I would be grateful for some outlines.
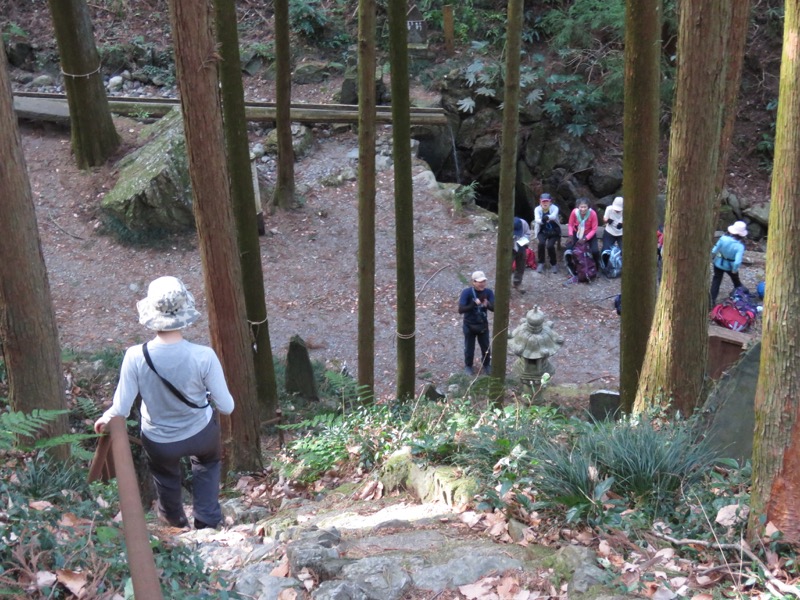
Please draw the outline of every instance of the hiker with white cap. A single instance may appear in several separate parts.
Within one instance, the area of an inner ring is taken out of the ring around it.
[[[487,287],[487,279],[483,271],[474,271],[471,277],[472,285],[462,290],[459,301],[459,313],[464,315],[462,329],[464,336],[464,349],[465,373],[470,376],[475,374],[473,366],[476,338],[481,350],[481,372],[486,375],[490,374],[491,368],[490,337],[489,332],[488,311],[494,311],[495,296],[492,290]]]
[[[747,236],[747,227],[745,222],[737,221],[727,228],[728,233],[720,238],[711,250],[713,265],[713,274],[710,294],[712,307],[715,305],[724,273],[728,274],[735,288],[742,287],[738,272],[742,261],[745,248],[743,241]]]
[[[157,490],[157,510],[160,518],[176,528],[189,526],[183,507],[181,457],[191,457],[194,525],[196,529],[215,527],[223,520],[218,498],[222,453],[219,420],[214,408],[222,414],[230,414],[234,408],[234,401],[227,387],[219,359],[212,348],[191,343],[184,339],[181,330],[195,322],[201,315],[195,308],[194,298],[179,279],[167,276],[156,279],[149,284],[147,297],[137,303],[140,323],[157,334],[153,339],[144,344],[130,347],[125,353],[112,405],[94,424],[95,432],[101,433],[110,419],[116,416],[127,418],[137,396],[141,394],[141,440]]]
[[[604,214],[603,250],[611,249],[615,242],[622,249],[623,234],[622,230],[623,226],[623,197],[617,196],[611,205],[606,208]]]

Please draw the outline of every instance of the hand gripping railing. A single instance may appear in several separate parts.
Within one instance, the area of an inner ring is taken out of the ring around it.
[[[107,480],[114,477],[115,470],[118,482],[119,498],[123,521],[124,535],[134,593],[137,600],[164,600],[149,540],[149,534],[147,529],[125,421],[122,417],[113,417],[106,426],[107,435],[101,436],[89,473],[89,482],[99,479]]]

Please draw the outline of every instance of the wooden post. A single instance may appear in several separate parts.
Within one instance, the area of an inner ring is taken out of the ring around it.
[[[130,447],[125,420],[123,417],[113,417],[106,426],[111,438],[111,448],[117,475],[121,511],[123,516],[124,536],[135,597],[150,600],[163,600],[159,577],[156,570],[147,529]]]
[[[445,47],[447,55],[452,55],[454,52],[454,21],[453,6],[448,4],[443,6],[443,26],[445,42]]]

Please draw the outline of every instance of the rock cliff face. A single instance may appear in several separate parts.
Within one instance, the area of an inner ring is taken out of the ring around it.
[[[120,172],[116,185],[103,199],[101,205],[104,224],[108,231],[126,241],[136,241],[157,238],[165,234],[192,230],[194,226],[192,207],[192,197],[181,114],[177,108],[142,133],[151,141],[135,152],[121,160],[118,166]]]

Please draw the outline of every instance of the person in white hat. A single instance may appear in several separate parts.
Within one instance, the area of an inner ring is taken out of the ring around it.
[[[728,227],[728,233],[720,238],[711,250],[713,265],[713,273],[710,293],[711,307],[715,305],[724,273],[728,274],[735,288],[742,287],[738,273],[743,257],[745,249],[743,241],[747,236],[747,227],[745,222],[738,221]]]
[[[622,250],[623,234],[622,230],[623,224],[623,197],[619,196],[614,199],[613,203],[606,208],[604,214],[603,250],[610,249],[616,243]]]
[[[487,279],[483,271],[474,271],[471,277],[472,285],[462,290],[459,300],[458,312],[464,315],[462,329],[465,338],[464,347],[465,374],[470,375],[475,375],[473,366],[476,338],[481,350],[481,373],[488,375],[491,371],[490,337],[487,311],[494,311],[495,296],[492,290],[487,287]]]
[[[234,401],[227,387],[219,359],[212,348],[190,343],[184,339],[181,330],[195,322],[201,315],[195,308],[194,299],[181,281],[174,277],[160,277],[149,284],[147,297],[137,303],[140,323],[157,334],[147,343],[128,348],[124,357],[112,405],[94,424],[95,432],[101,433],[110,419],[116,416],[127,417],[137,396],[141,394],[141,440],[157,490],[157,510],[160,518],[175,527],[185,527],[189,524],[183,508],[181,457],[191,457],[194,526],[198,529],[215,527],[223,520],[218,499],[222,453],[219,420],[213,408],[223,414],[230,414],[234,408]]]

